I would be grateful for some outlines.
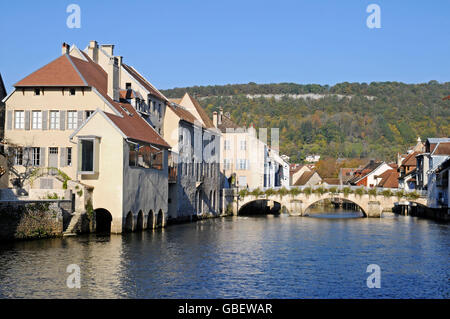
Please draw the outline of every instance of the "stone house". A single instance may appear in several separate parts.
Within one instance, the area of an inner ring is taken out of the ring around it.
[[[35,181],[26,186],[29,192],[35,188],[51,191],[60,185],[55,178],[65,176],[70,180],[68,189],[76,199],[76,212],[95,211],[98,221],[109,225],[104,227],[116,233],[150,227],[163,226],[167,218],[168,174],[167,161],[169,145],[148,122],[141,117],[130,103],[120,102],[120,88],[118,76],[122,58],[113,57],[111,50],[107,62],[96,63],[89,54],[64,43],[62,47],[62,55],[14,85],[14,90],[6,100],[6,119],[5,138],[9,147],[15,147],[15,162],[18,170],[25,170],[27,164],[40,173]]]
[[[393,168],[383,161],[379,162],[372,160],[363,167],[358,169],[354,172],[353,177],[347,183],[351,185],[358,186],[373,187],[377,187],[380,180],[378,177],[386,171]]]
[[[448,143],[450,143],[450,138],[428,138],[425,143],[425,152],[416,155],[416,185],[417,189],[422,190],[427,190],[428,186],[429,176],[430,171],[434,170],[439,164],[445,160],[448,155]]]
[[[298,179],[294,184],[294,186],[314,186],[318,185],[322,183],[322,179],[319,174],[315,171],[309,170],[311,171],[305,171]]]

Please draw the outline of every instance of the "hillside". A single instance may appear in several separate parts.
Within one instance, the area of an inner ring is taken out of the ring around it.
[[[407,147],[414,143],[418,135],[423,139],[430,137],[450,136],[450,102],[441,99],[450,94],[450,82],[442,83],[432,81],[423,84],[408,84],[396,82],[350,83],[340,83],[332,86],[312,84],[304,85],[291,83],[269,84],[257,84],[253,83],[218,86],[197,86],[185,88],[177,88],[161,91],[168,97],[177,98],[188,92],[196,97],[211,117],[213,111],[223,107],[224,112],[229,112],[234,121],[241,125],[249,125],[253,123],[255,127],[280,128],[280,144],[281,152],[290,156],[292,162],[302,161],[307,154],[315,153],[328,157],[369,157],[393,161],[397,152],[404,152]]]

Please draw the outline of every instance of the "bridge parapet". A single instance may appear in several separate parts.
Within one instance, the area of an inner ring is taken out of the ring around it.
[[[426,196],[423,192],[411,191],[405,191],[396,189],[380,188],[374,188],[347,186],[318,186],[316,187],[296,187],[271,189],[253,189],[251,190],[243,189],[235,191],[235,205],[234,210],[237,215],[242,207],[251,202],[258,200],[274,201],[279,203],[286,208],[289,214],[302,216],[311,205],[322,200],[336,198],[352,202],[360,207],[364,214],[368,217],[380,217],[383,211],[391,211],[396,204],[403,204],[413,202],[426,206],[427,203]]]

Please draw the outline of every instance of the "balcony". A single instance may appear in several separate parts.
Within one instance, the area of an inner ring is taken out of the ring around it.
[[[177,167],[168,166],[168,179],[169,183],[176,183],[177,181]]]

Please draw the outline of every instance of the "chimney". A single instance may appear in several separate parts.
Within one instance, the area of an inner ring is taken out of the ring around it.
[[[96,63],[98,63],[98,42],[93,40],[89,42],[88,51],[88,56]]]
[[[106,71],[108,77],[107,82],[107,92],[109,97],[115,101],[119,101],[119,77],[118,58],[116,57],[111,57],[105,71]]]
[[[217,128],[219,123],[218,122],[218,113],[219,112],[215,111],[213,113],[213,125]]]
[[[105,52],[111,57],[113,57],[114,53],[114,45],[112,44],[104,44],[106,45],[101,45],[101,49]]]
[[[69,54],[70,49],[70,45],[68,45],[68,44],[64,42],[62,45],[62,55]]]

